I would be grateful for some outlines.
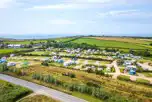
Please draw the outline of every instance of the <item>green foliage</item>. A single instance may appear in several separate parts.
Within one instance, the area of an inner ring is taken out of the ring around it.
[[[94,73],[93,69],[92,68],[88,68],[86,71],[89,73]]]
[[[57,42],[53,40],[48,40],[47,43],[42,47],[46,48],[50,47],[59,48],[77,48],[90,49],[98,49],[97,46],[93,45],[90,45],[86,43],[80,44],[69,42],[71,41],[65,42]]]
[[[27,94],[31,93],[31,90],[30,90],[26,88],[24,88],[20,86],[9,83],[4,81],[0,80],[0,102],[14,102],[18,99],[22,97],[27,95]]]
[[[115,70],[114,66],[112,66],[111,71],[111,72],[115,72]]]
[[[77,76],[73,73],[70,72],[66,73],[62,73],[62,75],[72,77],[70,78],[75,78]]]
[[[143,72],[144,70],[142,67],[138,66],[137,67],[137,72]]]
[[[97,70],[94,72],[99,75],[105,75],[105,72],[102,70],[99,71]]]
[[[119,65],[123,65],[124,61],[120,59],[118,60],[117,61],[118,66]]]
[[[100,88],[100,85],[97,83],[90,81],[85,84],[92,87],[95,87]]]
[[[46,61],[44,61],[40,64],[44,66],[49,66],[49,63]]]
[[[138,78],[136,80],[137,84],[138,83],[146,85],[150,85],[150,81],[144,79]]]
[[[126,81],[130,81],[130,77],[128,76],[123,75],[119,75],[117,78],[120,80]]]
[[[8,70],[7,63],[4,63],[0,64],[0,72],[3,72]]]
[[[145,50],[132,50],[132,52],[131,53],[135,55],[141,56],[148,57],[152,56],[149,50],[147,49]]]
[[[36,96],[32,96],[24,98],[18,102],[60,102],[49,97],[41,95],[34,95]]]
[[[114,98],[110,98],[116,96],[112,94],[114,93],[110,93],[107,91],[103,89],[105,88],[101,88],[100,85],[97,84],[92,82],[88,82],[87,84],[78,84],[72,83],[62,82],[50,75],[44,75],[35,73],[35,74],[32,75],[32,78],[38,80],[48,83],[51,83],[56,85],[61,86],[71,91],[76,91],[78,92],[87,94],[95,97],[106,101],[108,100],[110,101],[108,102],[114,102],[109,100],[114,100],[112,99]],[[120,100],[122,96],[119,96]],[[121,102],[119,101],[114,101],[117,102]],[[124,102],[128,102],[130,101],[126,101]]]
[[[105,102],[136,102],[134,100],[121,97],[120,99],[120,96],[115,95],[111,97]]]
[[[26,73],[23,69],[13,68],[9,68],[8,72],[9,71],[15,73],[17,75],[22,76],[26,75]]]

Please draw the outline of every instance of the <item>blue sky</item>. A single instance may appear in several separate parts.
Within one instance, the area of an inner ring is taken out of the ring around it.
[[[7,35],[16,34],[20,35],[31,34],[68,34],[105,34],[116,35],[147,36],[152,36],[152,0],[0,0],[0,35]]]

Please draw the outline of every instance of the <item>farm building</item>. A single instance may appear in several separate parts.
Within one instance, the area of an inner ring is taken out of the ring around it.
[[[20,44],[10,44],[9,43],[8,48],[21,48],[23,46]]]

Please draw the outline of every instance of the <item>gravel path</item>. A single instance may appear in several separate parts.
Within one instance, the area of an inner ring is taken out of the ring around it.
[[[39,93],[53,98],[61,101],[62,102],[86,102],[85,100],[75,97],[59,91],[45,87],[34,83],[30,82],[20,79],[9,76],[8,75],[0,74],[0,79],[3,80],[16,84],[21,86],[26,87],[32,90],[36,93]]]

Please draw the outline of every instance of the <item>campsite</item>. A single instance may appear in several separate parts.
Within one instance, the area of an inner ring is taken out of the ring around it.
[[[86,37],[86,38],[79,38],[72,37],[74,38],[62,38],[47,40],[43,44],[36,47],[33,45],[30,49],[25,48],[24,51],[19,48],[15,48],[14,50],[18,50],[18,52],[10,51],[5,55],[2,53],[0,61],[0,72],[4,74],[8,75],[42,85],[83,99],[91,102],[96,101],[96,102],[107,101],[114,101],[118,96],[120,101],[131,100],[126,102],[133,102],[139,99],[143,101],[147,100],[151,100],[152,94],[151,88],[152,82],[152,66],[149,64],[152,63],[151,58],[147,56],[141,56],[130,53],[123,52],[122,49],[128,50],[133,48],[136,50],[142,50],[146,47],[151,48],[148,45],[144,46],[139,46],[139,44],[131,46],[126,46],[122,48],[126,42],[121,44],[122,45],[117,44],[111,48],[107,48],[110,44],[105,42]],[[94,46],[87,44],[79,44],[81,41],[76,41],[81,39],[88,40],[93,44],[97,44]],[[120,95],[120,91],[122,92],[123,95]],[[113,41],[109,42],[113,44]],[[40,97],[48,98],[44,96]],[[41,41],[40,39],[36,42]],[[75,42],[80,42],[76,44]],[[130,88],[132,86],[133,90]]]

